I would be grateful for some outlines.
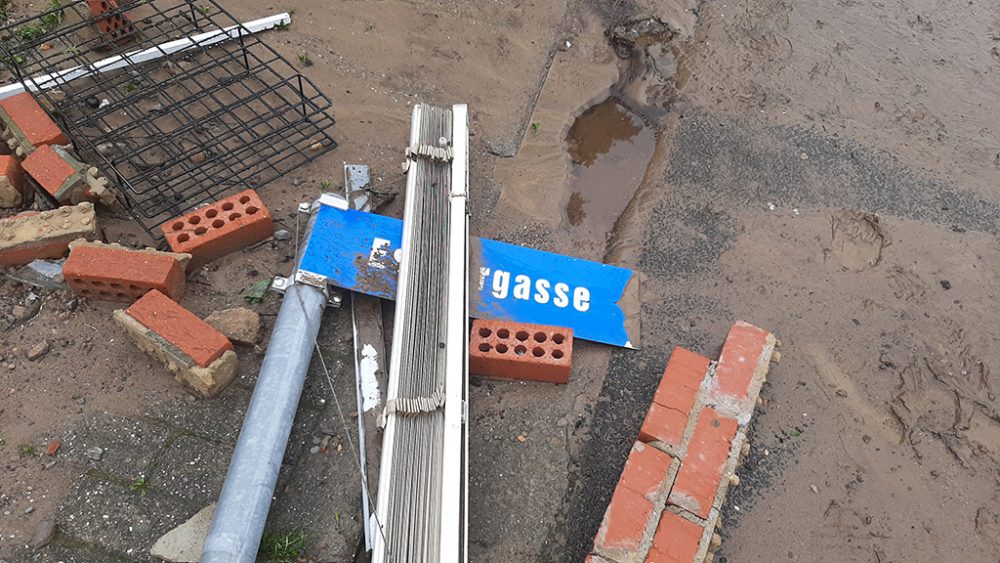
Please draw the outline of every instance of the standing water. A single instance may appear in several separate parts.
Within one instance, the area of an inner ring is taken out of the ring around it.
[[[622,213],[641,182],[647,165],[651,158],[655,147],[655,136],[644,124],[642,120],[612,97],[584,111],[576,120],[567,135],[568,150],[572,163],[570,182],[570,197],[566,209],[566,218],[572,227],[603,242],[605,236],[611,231],[618,216]]]

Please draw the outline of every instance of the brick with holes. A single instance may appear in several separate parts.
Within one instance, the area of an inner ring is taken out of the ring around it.
[[[126,12],[120,8],[119,4],[114,0],[88,0],[89,6],[101,33],[107,41],[122,45],[129,43],[135,39],[137,32]]]
[[[180,381],[207,397],[215,396],[231,383],[236,374],[237,360],[232,343],[220,332],[156,289],[150,291],[127,309],[114,311],[114,318],[139,348],[160,360]]]
[[[74,241],[70,246],[70,254],[64,265],[63,274],[66,283],[79,295],[97,300],[130,302],[141,297],[154,288],[175,300],[181,300],[185,291],[185,270],[191,255],[159,251],[152,249],[133,250],[116,244],[107,244],[99,242]]]
[[[88,201],[74,206],[62,207],[58,209],[40,212],[30,211],[0,220],[0,266],[9,266],[26,264],[35,259],[60,258],[64,255],[71,242],[79,238],[94,239],[97,235],[97,221],[93,205]]]
[[[490,321],[478,319],[473,322],[470,344],[470,373],[490,377],[517,379],[568,384],[572,363],[573,331],[567,328],[503,321]]]
[[[247,190],[166,222],[161,228],[172,251],[191,254],[192,258],[189,268],[196,268],[273,236],[274,229],[272,216],[254,190]]]
[[[0,100],[0,118],[6,126],[4,138],[10,148],[18,156],[25,157],[38,147],[53,144],[65,145],[69,142],[66,136],[32,95],[26,91],[16,95]]]

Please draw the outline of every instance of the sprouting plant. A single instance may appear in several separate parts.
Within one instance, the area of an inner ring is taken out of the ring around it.
[[[40,18],[42,22],[42,28],[46,33],[55,29],[63,22],[64,16],[64,11],[60,0],[51,0],[47,6],[47,10],[51,12],[46,14]]]
[[[327,191],[331,189],[332,185],[332,181],[328,179],[324,179],[320,181],[321,188],[325,191]]]
[[[304,66],[308,67],[314,65],[307,51],[302,53],[298,54],[298,59],[300,63]]]
[[[274,29],[276,30],[283,31],[288,29],[290,25],[286,22],[280,22],[276,24],[275,23]]]
[[[265,532],[260,544],[259,555],[264,558],[270,563],[294,563],[301,555],[309,535],[301,530],[290,530],[278,533],[272,532]]]
[[[539,122],[533,122],[531,125],[531,129],[532,133],[536,133],[536,134],[540,131],[541,125]]]
[[[26,41],[31,41],[45,34],[47,32],[41,26],[25,24],[15,29],[14,34],[20,39]]]
[[[130,82],[125,85],[125,91],[126,93],[130,93],[134,92],[137,88],[135,84]]]
[[[29,457],[35,455],[35,449],[33,445],[27,444],[21,444],[17,446],[17,450],[19,457]]]
[[[150,485],[144,475],[139,475],[129,486],[129,488],[134,491],[139,491],[143,496],[149,490]]]

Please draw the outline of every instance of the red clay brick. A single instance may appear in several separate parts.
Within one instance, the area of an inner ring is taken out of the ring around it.
[[[729,454],[738,425],[736,420],[720,416],[712,407],[704,407],[701,412],[669,497],[669,502],[703,518],[707,518],[720,483],[724,466]]]
[[[133,319],[154,332],[188,356],[200,367],[207,367],[228,350],[233,350],[233,345],[224,335],[162,293],[154,289],[130,306],[125,312]]]
[[[273,235],[274,230],[272,216],[254,190],[247,190],[167,222],[161,227],[173,252],[192,254],[191,268],[195,268],[261,241]]]
[[[638,434],[639,441],[645,443],[659,441],[672,446],[677,446],[681,444],[684,432],[688,422],[688,412],[684,412],[652,402]]]
[[[486,376],[568,384],[572,363],[573,333],[572,329],[542,325],[476,319],[473,323],[470,345],[470,373]]]
[[[634,443],[619,480],[619,486],[623,486],[642,495],[653,503],[659,495],[668,476],[672,458],[667,454],[640,442]]]
[[[599,552],[616,551],[636,551],[640,546],[647,523],[654,510],[653,506],[645,497],[619,484],[613,495],[595,542],[595,551]]]
[[[26,158],[22,165],[25,171],[32,178],[47,192],[62,203],[68,203],[68,200],[64,201],[60,196],[64,185],[77,171],[49,146],[40,146]]]
[[[678,346],[673,351],[660,384],[654,397],[653,401],[665,406],[676,406],[683,412],[688,412],[693,404],[695,396],[708,370],[710,363],[709,359]],[[689,405],[684,398],[683,403],[678,404],[676,395],[691,396]],[[678,390],[684,390],[690,393],[682,393]],[[688,404],[687,408],[683,408],[683,404]]]
[[[126,44],[134,39],[137,31],[125,12],[109,13],[119,9],[118,3],[114,0],[88,0],[92,14],[97,20],[98,28],[107,39],[121,45]]]
[[[67,284],[77,293],[86,297],[108,301],[132,301],[144,295],[151,289],[155,289],[175,300],[182,298],[185,290],[185,274],[186,256],[152,250],[133,250],[118,246],[98,243],[73,243],[69,257],[64,264],[63,274]]]
[[[48,442],[47,449],[47,455],[51,457],[56,455],[61,446],[61,442],[57,439],[54,439]]]
[[[762,354],[770,332],[738,320],[730,330],[723,347],[716,370],[717,385],[719,394],[730,396],[738,400],[746,399],[752,381],[760,362]]]
[[[35,147],[53,144],[68,144],[68,140],[59,128],[30,93],[24,92],[0,101],[0,108],[5,112],[10,124],[23,135],[25,141]]]
[[[680,347],[675,347],[649,409],[639,434],[639,440],[645,442],[660,441],[673,446],[680,446],[690,413],[694,405],[701,383],[707,372],[710,361],[706,358]]]
[[[92,203],[86,202],[75,206],[68,206],[53,210],[38,212],[27,212],[0,220],[0,266],[24,265],[34,259],[53,258],[61,258],[68,248],[70,242],[80,238],[94,239],[97,233],[97,223]]]
[[[24,202],[23,174],[20,162],[12,155],[0,155],[0,207],[7,208],[21,206]]]
[[[668,511],[663,511],[653,539],[653,544],[646,558],[646,563],[692,563],[697,553],[703,530],[700,525]]]

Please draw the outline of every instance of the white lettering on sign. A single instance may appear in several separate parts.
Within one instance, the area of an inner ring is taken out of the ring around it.
[[[511,273],[503,270],[495,270],[491,272],[485,268],[480,268],[481,280],[480,289],[484,289],[486,277],[493,277],[490,286],[492,296],[498,299],[506,299],[510,297],[517,300],[530,301],[540,304],[552,303],[555,307],[564,308],[571,306],[579,312],[587,312],[590,308],[591,293],[588,288],[581,286],[571,288],[569,284],[562,282],[553,283],[543,278],[536,279],[533,284],[529,276],[522,274],[518,274],[513,277],[513,287],[511,287]]]
[[[499,299],[504,299],[507,297],[509,289],[510,276],[509,272],[505,272],[500,270],[496,270],[493,275],[492,292],[493,296]]]

